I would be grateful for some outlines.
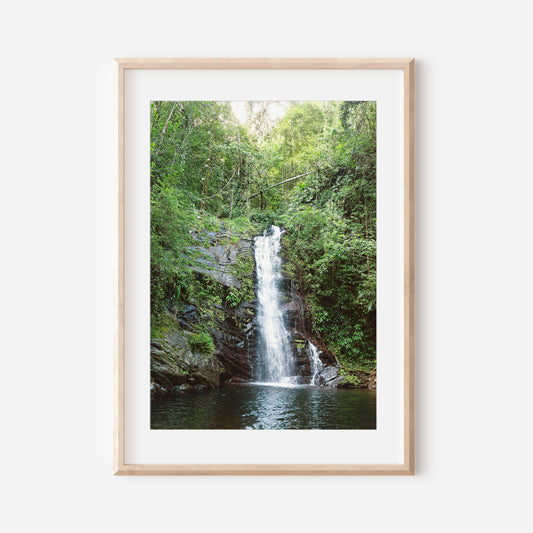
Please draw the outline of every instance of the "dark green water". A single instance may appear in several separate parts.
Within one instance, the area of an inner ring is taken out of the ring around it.
[[[310,386],[296,386],[288,387],[256,384],[226,385],[220,389],[198,394],[186,393],[176,399],[166,400],[152,405],[151,418],[151,429],[376,429],[376,391],[347,390]]]

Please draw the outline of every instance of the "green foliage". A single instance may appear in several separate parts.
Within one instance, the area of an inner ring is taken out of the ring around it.
[[[164,338],[165,334],[171,332],[176,326],[176,322],[168,312],[162,312],[158,317],[157,323],[152,326],[151,335],[151,339],[160,339]]]
[[[294,157],[300,154],[306,150],[311,142],[316,138],[323,128],[324,113],[319,104],[308,102],[297,104],[290,108],[278,125],[277,132],[283,139],[281,151],[288,157]]]
[[[191,349],[195,353],[199,353],[206,357],[210,357],[215,351],[215,346],[213,340],[211,336],[206,330],[192,333],[188,335],[188,343]]]
[[[375,365],[376,341],[376,102],[308,102],[290,104],[280,121],[265,121],[266,106],[260,103],[250,104],[251,116],[248,126],[237,122],[227,102],[158,102],[151,104],[151,312],[153,333],[164,329],[167,310],[178,316],[182,307],[192,303],[201,312],[204,325],[213,323],[224,306],[235,308],[253,299],[253,257],[242,257],[230,268],[241,286],[228,288],[191,268],[202,256],[194,247],[210,245],[214,233],[217,244],[237,244],[240,238],[251,238],[273,224],[282,225],[286,231],[283,240],[286,262],[284,270],[295,282],[307,305],[316,332],[347,369],[370,368]],[[190,341],[203,353],[211,353],[208,330],[191,334]],[[296,180],[289,179],[300,174],[306,175]]]
[[[226,227],[232,231],[237,233],[246,238],[251,238],[258,230],[258,225],[253,223],[253,221],[248,217],[242,215],[238,217],[233,219],[225,219],[223,220],[226,225]]]
[[[225,300],[227,305],[231,308],[237,307],[243,303],[252,301],[255,297],[253,283],[253,275],[255,264],[253,258],[249,256],[244,256],[240,255],[231,267],[232,274],[237,279],[240,284],[239,288],[235,287],[231,287],[228,292]]]
[[[210,276],[198,273],[195,273],[183,296],[183,301],[189,303],[194,304],[204,317],[213,317],[213,306],[221,306],[224,296],[224,286],[214,280]]]
[[[192,217],[189,210],[190,204],[184,192],[164,184],[158,184],[153,187],[151,197],[151,260],[150,264],[151,272],[151,311],[152,321],[155,325],[159,320],[164,307],[173,308],[181,298],[183,292],[190,282],[190,271],[183,253],[187,245],[192,242],[188,231],[192,223]]]
[[[231,308],[237,307],[237,306],[241,304],[242,300],[242,296],[240,290],[234,287],[231,287],[225,299],[227,305]]]
[[[357,387],[360,383],[360,379],[355,375],[353,375],[345,374],[339,382],[339,387],[344,388],[353,388]]]
[[[276,222],[277,222],[277,215],[271,211],[254,211],[250,217],[251,221],[257,224],[263,231]]]
[[[341,362],[354,364],[375,361],[376,325],[376,202],[375,175],[375,103],[365,102],[344,108],[344,123],[337,122],[336,128],[323,138],[321,151],[325,155],[323,169],[292,191],[282,220],[287,232],[285,246],[289,260],[298,279],[300,289],[306,296],[316,328],[320,331],[329,349],[335,352]]]

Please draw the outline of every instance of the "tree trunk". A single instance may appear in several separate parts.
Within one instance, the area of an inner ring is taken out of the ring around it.
[[[175,108],[176,104],[174,104],[171,110],[164,126],[162,130],[159,143],[158,150],[160,149],[163,141],[163,138],[169,123],[172,115]]]

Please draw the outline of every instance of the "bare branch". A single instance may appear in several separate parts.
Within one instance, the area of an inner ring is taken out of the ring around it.
[[[250,200],[255,197],[261,194],[265,191],[283,184],[294,180],[301,177],[311,174],[314,171],[309,171],[309,172],[289,178],[270,186],[263,189],[257,193],[253,194],[247,199]]]

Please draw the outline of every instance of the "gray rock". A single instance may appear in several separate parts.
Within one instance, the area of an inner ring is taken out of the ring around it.
[[[168,394],[181,394],[185,391],[202,391],[219,385],[222,379],[229,380],[234,376],[247,381],[251,376],[251,361],[249,355],[255,345],[255,324],[252,318],[255,308],[255,302],[246,302],[231,310],[227,305],[214,306],[215,317],[206,322],[201,311],[201,302],[196,302],[192,299],[178,310],[176,316],[168,314],[177,325],[159,339],[153,339],[151,346],[151,367],[153,398],[164,397],[164,390]],[[234,238],[238,235],[226,230],[222,233],[214,232],[202,232],[190,233],[197,245],[188,247],[186,256],[193,271],[208,277],[227,287],[241,288],[241,282],[233,275],[232,266],[241,257],[254,257],[253,240],[241,239],[236,242]],[[192,353],[187,341],[188,332],[194,331],[199,324],[208,329],[214,342],[216,350],[214,354],[208,357]]]
[[[328,365],[320,372],[319,376],[323,379],[325,384],[328,384],[338,376],[338,370],[339,369],[334,366],[330,365]]]
[[[220,376],[224,369],[219,361],[214,358],[206,358],[199,354],[194,354],[190,349],[185,334],[178,329],[178,323],[175,328],[164,334],[162,338],[152,340],[150,364],[151,376],[151,396],[155,401],[166,394],[172,394],[185,391],[197,385],[207,388],[218,387],[220,383]]]

